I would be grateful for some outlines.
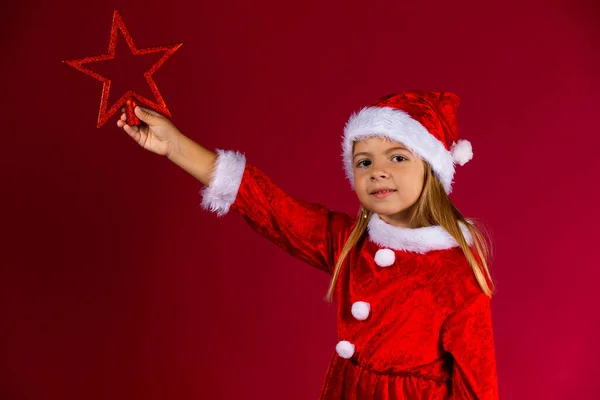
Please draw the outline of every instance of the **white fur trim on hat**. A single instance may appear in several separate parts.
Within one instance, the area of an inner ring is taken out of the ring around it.
[[[231,205],[235,200],[240,186],[245,168],[246,159],[244,155],[238,152],[221,150],[217,149],[217,157],[213,171],[213,175],[208,186],[204,187],[201,192],[203,198],[201,204],[203,208],[217,213],[217,216],[223,216],[228,212]]]
[[[455,171],[453,156],[438,139],[428,132],[425,127],[406,112],[389,107],[371,107],[364,108],[351,116],[345,126],[342,146],[344,167],[346,171],[346,175],[354,190],[353,161],[353,142],[375,136],[384,136],[405,146],[418,157],[428,162],[436,175],[440,180],[446,192],[450,193],[452,189],[452,183]]]
[[[391,266],[395,261],[395,254],[393,250],[389,249],[379,249],[375,254],[374,258],[375,262],[378,266],[385,267]]]
[[[358,301],[352,304],[351,311],[352,315],[358,320],[362,321],[368,318],[368,317],[370,313],[370,304],[367,302],[362,301]]]
[[[336,346],[336,351],[339,356],[343,358],[348,359],[352,357],[355,351],[355,346],[351,343],[347,341],[340,341]]]

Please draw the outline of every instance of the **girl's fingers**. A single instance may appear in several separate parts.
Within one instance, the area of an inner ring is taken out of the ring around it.
[[[117,122],[117,126],[120,128],[124,127],[127,123],[126,122],[126,117],[122,116]],[[139,127],[136,126],[135,127],[131,127],[135,129]]]
[[[125,124],[123,128],[129,135],[135,138],[138,133],[137,127],[133,127],[129,125]]]

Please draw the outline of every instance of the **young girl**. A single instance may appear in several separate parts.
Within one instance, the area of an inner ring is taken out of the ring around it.
[[[330,302],[335,292],[338,302],[338,342],[323,387],[320,399],[497,399],[497,379],[490,302],[494,289],[486,262],[487,250],[485,238],[473,224],[464,218],[449,199],[456,164],[462,165],[472,157],[470,142],[458,140],[456,114],[460,98],[449,92],[408,91],[383,97],[351,116],[345,127],[342,148],[345,173],[362,206],[356,216],[332,211],[321,205],[308,203],[285,193],[240,153],[220,150],[215,154],[184,136],[169,120],[152,111],[136,108],[135,113],[144,124],[138,127],[126,126],[124,113],[117,124],[144,148],[167,157],[204,184],[202,205],[221,216],[234,209],[258,232],[292,255],[332,275],[326,298]]]

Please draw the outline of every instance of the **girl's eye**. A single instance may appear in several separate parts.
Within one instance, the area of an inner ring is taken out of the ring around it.
[[[356,165],[358,168],[362,167],[366,167],[370,165],[371,161],[367,159],[366,160],[362,160],[357,163]],[[406,161],[408,159],[403,156],[399,155],[396,155],[392,157],[392,160],[397,159],[399,159],[398,162]]]

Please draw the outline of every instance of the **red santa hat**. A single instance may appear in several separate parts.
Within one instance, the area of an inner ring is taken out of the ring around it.
[[[463,165],[471,159],[473,154],[470,142],[458,139],[457,118],[457,110],[460,100],[458,96],[450,92],[431,92],[412,90],[406,92],[384,96],[371,105],[363,108],[358,112],[353,114],[345,125],[342,148],[344,165],[347,176],[354,190],[353,161],[353,142],[374,136],[385,137],[402,144],[417,156],[430,164],[434,173],[438,177],[447,193],[451,193],[456,164]]]

